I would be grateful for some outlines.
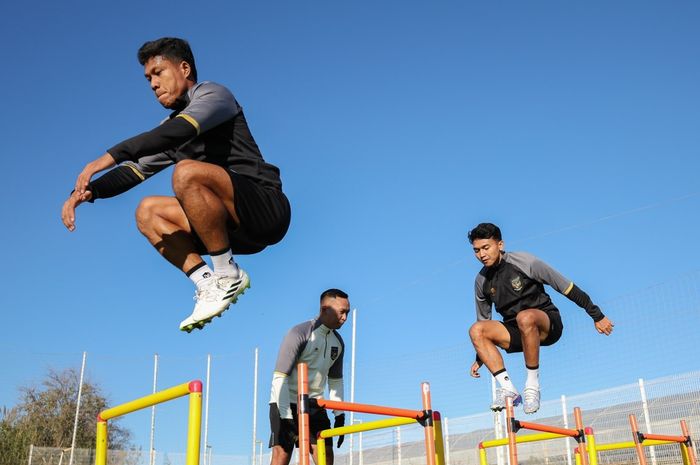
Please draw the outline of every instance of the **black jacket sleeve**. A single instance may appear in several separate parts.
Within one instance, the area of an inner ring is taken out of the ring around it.
[[[115,168],[109,171],[100,177],[90,182],[87,188],[92,194],[91,202],[99,198],[109,198],[120,194],[139,184],[142,180],[133,169],[123,165]]]
[[[117,164],[128,160],[135,161],[140,157],[166,151],[178,147],[193,138],[197,136],[197,129],[184,118],[179,117],[175,117],[163,123],[163,124],[152,130],[126,140],[107,150],[115,160]]]
[[[602,320],[605,316],[597,305],[593,304],[588,294],[574,284],[570,292],[566,295],[569,299],[587,312],[595,322]]]

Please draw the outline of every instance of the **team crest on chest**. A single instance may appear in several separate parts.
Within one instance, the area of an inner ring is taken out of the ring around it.
[[[491,289],[490,287],[490,292],[491,296],[495,296],[496,292],[496,290],[493,286]]]
[[[332,345],[330,354],[331,360],[335,360],[338,357],[339,353],[339,347],[335,346],[333,346]]]
[[[520,276],[518,276],[510,280],[513,289],[517,292],[521,291],[523,287],[523,284],[521,279]]]

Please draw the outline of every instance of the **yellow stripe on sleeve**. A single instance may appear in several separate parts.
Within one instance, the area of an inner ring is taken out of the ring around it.
[[[566,297],[568,295],[573,288],[574,284],[572,281],[563,293]]]
[[[184,114],[181,113],[176,116],[184,119],[188,122],[196,129],[197,135],[201,134],[200,133],[200,126],[198,122],[192,117],[190,115]]]
[[[130,164],[125,164],[142,180],[140,181],[144,181],[145,179],[145,177],[137,168]]]
[[[282,372],[276,371],[273,372],[274,375],[278,375],[284,377],[288,377],[288,375]]]

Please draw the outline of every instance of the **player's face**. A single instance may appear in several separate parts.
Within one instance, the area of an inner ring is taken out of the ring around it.
[[[486,267],[490,267],[498,263],[499,263],[501,255],[504,245],[503,241],[498,241],[495,239],[492,238],[488,239],[476,239],[472,244],[473,250],[477,259]]]
[[[337,297],[326,297],[321,303],[321,313],[322,323],[330,329],[340,329],[347,319],[350,309],[349,299]]]
[[[156,56],[149,59],[144,66],[144,74],[156,96],[159,102],[166,108],[171,108],[175,107],[177,102],[187,91],[191,85],[191,81],[187,79],[191,72],[190,65],[186,62],[176,63],[166,58],[160,56]]]

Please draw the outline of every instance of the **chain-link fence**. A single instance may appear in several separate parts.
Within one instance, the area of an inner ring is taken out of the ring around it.
[[[582,409],[584,425],[593,428],[598,444],[630,441],[632,437],[628,417],[632,413],[637,417],[642,432],[680,436],[680,419],[686,420],[692,434],[697,438],[700,433],[700,371],[650,380],[640,380],[636,383],[545,402],[536,414],[527,417],[528,421],[566,428],[574,428],[573,407]],[[425,463],[423,430],[418,424],[356,434],[353,438],[353,453],[336,454],[335,465],[421,465]],[[505,415],[489,413],[455,418],[443,418],[443,432],[445,436],[446,465],[478,465],[478,445],[481,441],[505,437]],[[575,463],[573,452],[575,441],[571,439],[556,439],[519,445],[518,454],[520,464],[535,465],[571,465]],[[147,451],[110,451],[107,462],[111,465],[185,465],[185,454],[157,452],[152,459]],[[203,453],[202,465],[262,465],[270,463],[270,455],[261,453],[255,457]],[[69,465],[69,450],[33,447],[28,465]],[[651,465],[675,465],[681,463],[679,448],[676,444],[646,448]],[[630,449],[599,453],[600,465],[620,465],[637,463],[635,450]],[[75,450],[72,465],[91,465],[95,462],[93,450]],[[487,452],[489,463],[503,465],[507,464],[507,455],[502,448],[489,448]],[[698,449],[696,439],[693,446]]]

